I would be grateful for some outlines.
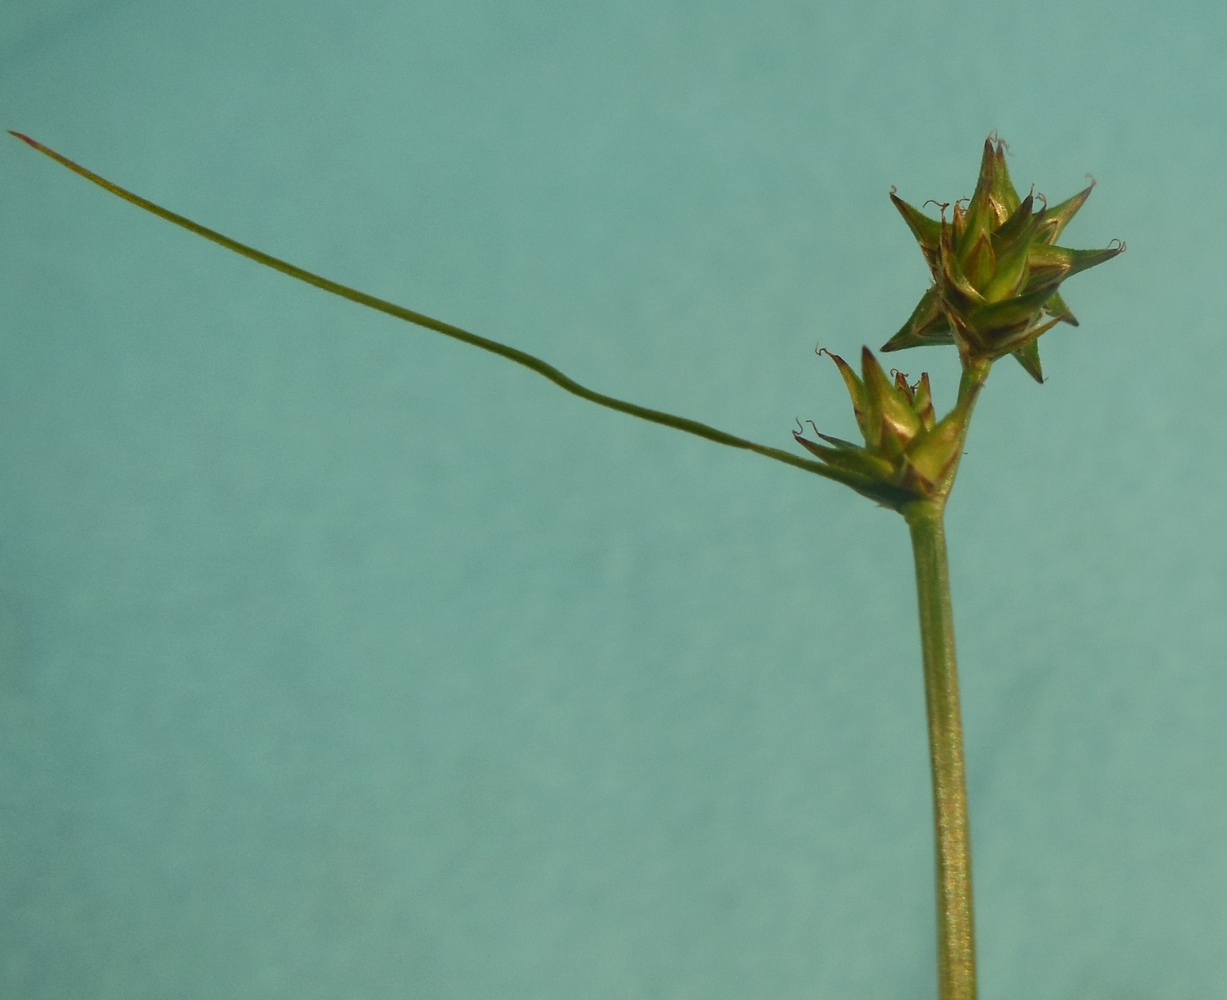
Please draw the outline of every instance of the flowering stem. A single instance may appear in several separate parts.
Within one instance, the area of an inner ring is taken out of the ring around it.
[[[962,731],[959,703],[954,634],[942,500],[926,500],[915,503],[903,511],[909,527],[914,552],[921,633],[933,789],[936,862],[939,1000],[975,1000],[976,995],[970,845]]]

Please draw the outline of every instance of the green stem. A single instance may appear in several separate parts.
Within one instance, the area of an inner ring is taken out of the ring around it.
[[[933,791],[936,859],[939,1000],[975,1000],[976,991],[970,845],[964,760],[948,564],[943,522],[944,502],[922,500],[903,511],[909,527],[914,551],[921,632]]]

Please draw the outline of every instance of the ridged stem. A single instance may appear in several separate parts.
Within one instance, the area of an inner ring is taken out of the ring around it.
[[[947,554],[943,520],[943,502],[923,500],[903,511],[910,529],[915,559],[933,790],[936,863],[938,961],[938,1000],[976,1000],[976,986],[970,844],[963,744]]]

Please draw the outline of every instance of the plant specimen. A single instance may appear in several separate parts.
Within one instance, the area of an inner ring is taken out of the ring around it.
[[[533,370],[566,391],[594,403],[733,447],[744,449],[839,482],[904,517],[913,543],[927,709],[935,823],[939,1000],[973,1000],[976,993],[968,818],[953,625],[943,515],[957,472],[974,407],[995,361],[1011,354],[1036,381],[1043,382],[1038,339],[1061,322],[1077,324],[1059,289],[1065,278],[1110,259],[1124,250],[1123,242],[1098,250],[1072,250],[1057,245],[1058,237],[1090,194],[1091,186],[1053,207],[1034,191],[1021,198],[1008,175],[1003,141],[992,135],[985,143],[977,182],[972,197],[941,205],[938,219],[931,218],[891,192],[891,198],[919,245],[933,280],[903,327],[880,350],[888,352],[919,346],[952,345],[963,369],[954,407],[938,418],[927,373],[913,383],[902,373],[887,374],[868,346],[861,351],[859,371],[836,354],[829,354],[847,388],[861,439],[858,443],[815,431],[814,439],[794,431],[795,440],[811,457],[750,441],[699,422],[617,399],[580,385],[548,363],[522,351],[329,280],[236,241],[125,190],[16,131],[14,136],[118,197],[239,254],[330,293],[486,350]]]

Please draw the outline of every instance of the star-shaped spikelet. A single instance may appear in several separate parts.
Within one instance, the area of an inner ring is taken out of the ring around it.
[[[797,442],[825,463],[833,477],[882,505],[900,510],[909,502],[932,496],[949,485],[946,481],[960,453],[971,398],[965,398],[943,419],[936,419],[927,372],[914,385],[900,372],[889,378],[867,346],[862,351],[862,373],[860,377],[841,357],[824,350],[837,366],[847,387],[864,445],[817,432],[822,443],[808,440],[800,432],[793,432]]]
[[[986,139],[977,187],[969,202],[956,202],[949,222],[943,205],[940,221],[932,219],[891,192],[891,198],[918,241],[934,280],[905,325],[882,348],[885,352],[929,344],[956,344],[965,361],[990,360],[1012,353],[1035,380],[1043,382],[1037,339],[1059,322],[1078,323],[1057,290],[1065,278],[1113,258],[1125,249],[1123,242],[1101,250],[1073,250],[1057,246],[1055,240],[1088,197],[1094,184],[1052,208],[1034,191],[1021,199],[1010,179],[1005,162],[1003,141]]]

